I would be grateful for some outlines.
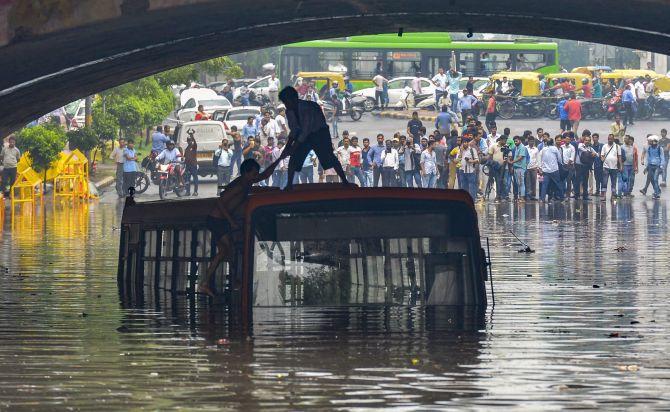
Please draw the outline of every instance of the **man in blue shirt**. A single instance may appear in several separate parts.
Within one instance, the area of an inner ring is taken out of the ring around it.
[[[453,120],[451,115],[449,114],[447,106],[442,106],[441,111],[437,116],[435,122],[435,128],[439,131],[441,135],[449,135],[451,128],[451,124]]]
[[[246,144],[248,142],[249,138],[255,138],[258,134],[258,129],[254,123],[254,116],[249,116],[247,119],[247,123],[243,126],[241,134],[244,139],[244,143]]]
[[[300,183],[302,184],[313,183],[314,169],[316,162],[317,157],[315,151],[311,149],[305,158],[302,169],[298,172],[294,178],[294,184]]]
[[[458,93],[460,89],[460,81],[463,73],[457,71],[452,67],[447,74],[448,90],[452,104],[452,111],[456,112],[459,100],[458,97]]]
[[[521,136],[514,136],[514,140],[515,148],[513,158],[509,160],[513,167],[514,182],[519,202],[524,202],[526,198],[525,179],[525,175],[527,167],[527,158],[528,152],[526,147],[521,142]],[[516,195],[514,200],[517,200]]]
[[[559,114],[560,124],[560,131],[569,131],[572,127],[571,123],[568,119],[568,113],[564,106],[567,101],[567,97],[561,97],[557,105],[557,110]]]
[[[459,102],[460,104],[462,117],[464,121],[470,116],[476,120],[477,118],[477,114],[475,108],[478,101],[476,97],[469,93],[466,88],[463,92],[463,97],[461,97]]]
[[[647,165],[646,172],[650,180],[654,190],[653,199],[660,199],[660,187],[658,181],[658,177],[660,173],[662,165],[665,163],[664,150],[658,145],[659,139],[657,135],[653,135],[648,138],[649,145],[646,151],[646,159]],[[646,195],[646,191],[644,189],[640,191]],[[644,165],[644,158],[643,163]]]
[[[166,148],[166,143],[170,140],[164,133],[163,135],[163,130],[162,126],[157,126],[156,131],[152,135],[152,152],[157,154],[162,152]]]
[[[625,111],[624,110],[623,122],[624,126],[633,125],[635,97],[633,93],[631,84],[627,84],[624,91],[622,95],[622,101]]]
[[[123,150],[124,161],[123,166],[123,191],[124,195],[129,195],[129,187],[134,187],[136,179],[137,166],[136,163],[137,157],[134,148],[134,140],[128,139],[126,147]]]
[[[377,136],[377,145],[371,147],[367,155],[368,161],[371,165],[373,169],[373,186],[378,187],[380,177],[381,177],[382,164],[381,153],[385,150],[384,135],[379,133]]]

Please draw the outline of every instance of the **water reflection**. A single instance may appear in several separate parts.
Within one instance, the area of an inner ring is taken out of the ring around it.
[[[256,308],[250,335],[220,306],[182,296],[155,296],[145,302],[120,303],[116,282],[119,210],[116,203],[94,202],[79,210],[50,208],[45,213],[6,215],[0,246],[0,256],[7,271],[0,271],[0,409],[70,408],[79,409],[165,409],[177,407],[257,409],[358,408],[373,407],[479,409],[522,407],[529,409],[570,408],[666,408],[669,400],[664,383],[670,376],[670,365],[664,353],[669,349],[668,284],[668,203],[637,200],[630,202],[593,202],[586,204],[479,205],[481,232],[490,238],[497,305],[485,313],[467,313],[446,309],[428,312],[409,308],[334,309]],[[518,253],[519,245],[510,230],[535,249],[535,254]]]

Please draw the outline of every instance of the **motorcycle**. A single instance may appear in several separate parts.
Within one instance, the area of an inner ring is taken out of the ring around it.
[[[158,178],[159,196],[161,200],[164,200],[169,192],[173,191],[177,197],[181,197],[185,195],[187,189],[185,185],[180,185],[180,176],[182,182],[187,182],[187,176],[185,176],[185,168],[183,164],[175,163],[171,163],[166,165],[158,164],[156,167],[156,173]]]
[[[624,109],[621,100],[621,93],[618,91],[612,92],[612,94],[603,100],[603,111],[605,112],[608,119],[612,119],[616,114],[620,114]]]
[[[339,101],[339,114],[349,115],[352,120],[356,121],[360,120],[365,110],[360,106],[355,106],[351,103],[351,99],[346,95]],[[334,103],[329,100],[324,100],[322,105],[327,121],[331,122],[338,108],[336,108]],[[360,102],[362,103],[362,99]]]
[[[641,105],[641,108],[639,116],[641,119],[648,120],[657,114],[664,117],[670,118],[670,101],[656,95],[649,95],[644,105]]]

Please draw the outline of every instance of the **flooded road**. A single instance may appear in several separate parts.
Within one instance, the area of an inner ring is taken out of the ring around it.
[[[146,308],[124,307],[119,300],[115,278],[121,204],[106,196],[79,211],[48,208],[46,221],[41,216],[5,218],[0,248],[0,410],[67,409],[116,410],[134,408],[272,409],[276,410],[394,408],[544,409],[573,408],[669,408],[670,361],[665,353],[670,346],[668,201],[593,202],[577,209],[573,204],[478,205],[482,235],[490,237],[496,305],[482,314],[447,311],[428,312],[404,308],[333,310],[268,310],[255,312],[252,337],[230,333],[223,308],[204,309],[203,301],[166,298]],[[523,254],[510,229],[537,252]]]

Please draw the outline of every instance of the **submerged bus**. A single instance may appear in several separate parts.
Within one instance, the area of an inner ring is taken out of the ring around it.
[[[224,298],[229,309],[250,317],[256,308],[286,307],[405,306],[411,307],[460,306],[486,307],[487,256],[481,244],[476,211],[469,195],[465,191],[397,188],[351,189],[329,184],[299,185],[289,192],[266,188],[254,188],[246,208],[243,241],[238,245],[236,262],[232,265],[222,264],[215,275],[213,289]],[[118,282],[121,295],[128,299],[149,298],[160,293],[192,294],[197,288],[197,282],[215,253],[215,244],[205,224],[207,214],[214,208],[216,198],[164,202],[128,203],[123,213],[118,270]]]
[[[400,37],[396,34],[364,35],[338,39],[309,41],[291,44],[282,47],[280,62],[280,78],[284,85],[290,84],[291,77],[300,71],[320,72],[329,71],[343,72],[350,77],[355,89],[368,86],[380,67],[386,78],[406,76],[414,76],[418,73],[425,77],[431,77],[442,67],[448,70],[452,64],[452,51],[455,57],[456,68],[466,76],[487,77],[499,71],[536,71],[542,73],[554,73],[560,70],[557,43],[537,41],[530,39],[518,39],[514,41],[453,41],[448,33],[407,33]]]

